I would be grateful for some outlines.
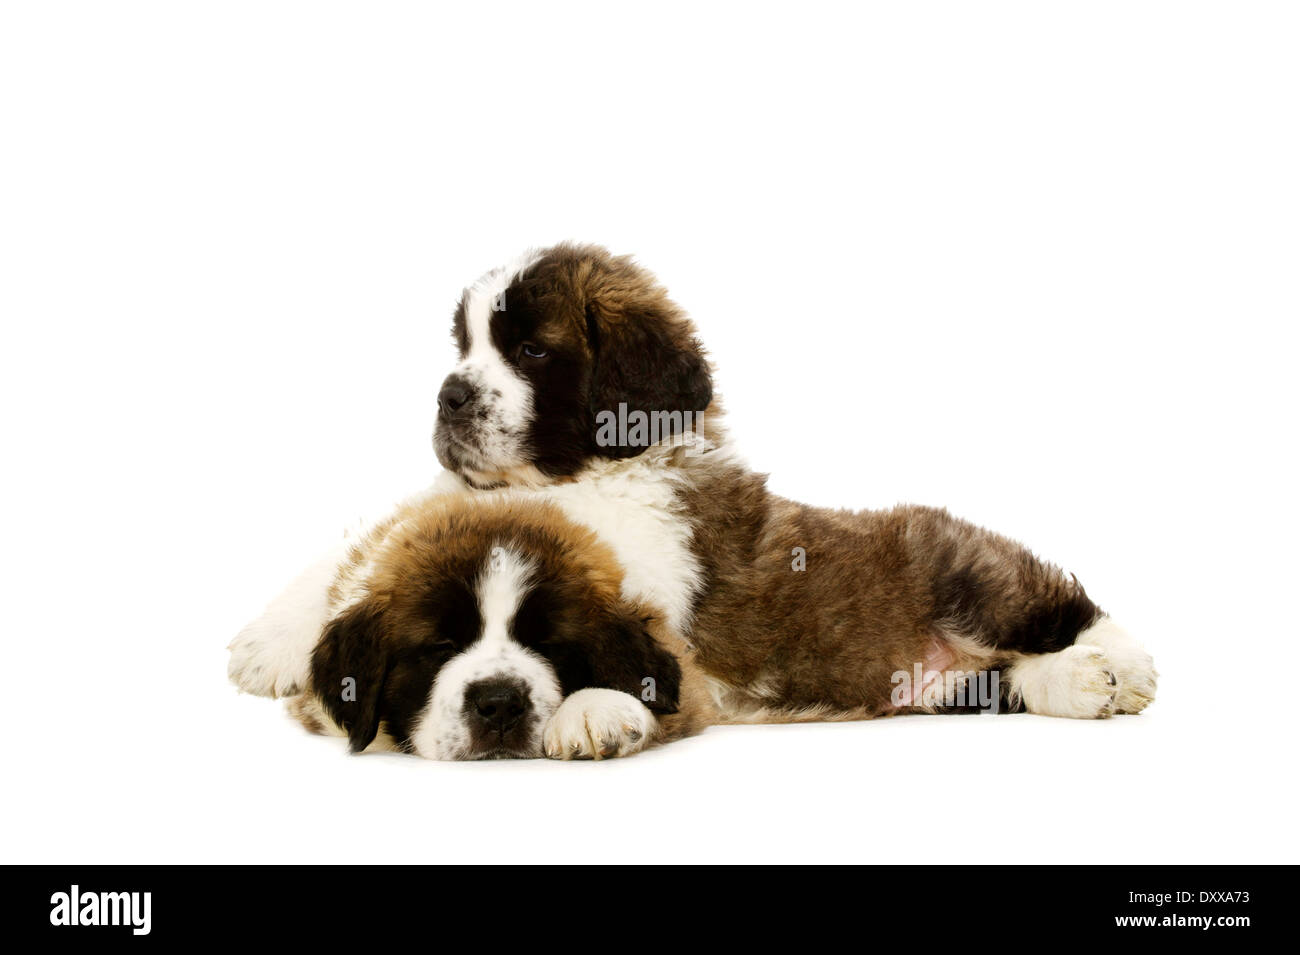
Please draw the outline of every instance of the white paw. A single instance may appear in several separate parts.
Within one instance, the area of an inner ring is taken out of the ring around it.
[[[1119,667],[1120,690],[1116,702],[1116,712],[1122,714],[1138,714],[1155,700],[1158,673],[1154,669],[1152,657],[1145,655],[1145,663]]]
[[[1087,719],[1106,718],[1114,713],[1119,689],[1116,673],[1106,653],[1097,647],[1077,643],[1058,652],[1029,656],[1014,665],[1009,671],[1012,693],[1020,698],[1029,712],[1058,717]]]
[[[558,759],[594,759],[630,755],[645,747],[650,740],[656,726],[654,715],[634,696],[617,690],[591,688],[578,691],[565,698],[548,722],[543,733],[544,750],[548,757]]]
[[[261,696],[276,697],[294,696],[306,690],[310,667],[310,647],[305,654],[301,646],[302,642],[276,627],[264,617],[246,626],[228,647],[231,654],[228,666],[228,678],[243,691]]]
[[[1128,714],[1139,713],[1155,699],[1157,676],[1153,659],[1135,640],[1108,617],[1103,617],[1076,639],[1078,643],[1098,648],[1104,652],[1118,680],[1119,687],[1114,712]]]
[[[231,656],[228,666],[228,676],[241,690],[261,696],[279,697],[296,695],[307,688],[312,653],[321,636],[329,614],[329,589],[349,545],[344,540],[330,553],[323,557],[297,577],[265,610],[261,616],[244,628],[229,646]]]

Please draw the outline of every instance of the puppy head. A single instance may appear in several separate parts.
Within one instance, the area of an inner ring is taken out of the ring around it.
[[[312,659],[312,686],[325,711],[347,733],[353,752],[365,749],[382,729],[398,748],[435,759],[474,759],[541,756],[543,728],[564,697],[581,688],[602,687],[630,692],[656,712],[675,712],[681,674],[677,660],[652,637],[648,617],[620,597],[621,575],[613,557],[587,532],[566,523],[554,510],[532,506],[526,519],[493,502],[407,517],[391,528],[373,558],[363,597],[339,614],[327,627]]]
[[[683,414],[703,412],[713,398],[708,363],[689,321],[649,273],[629,260],[594,246],[561,245],[525,257],[488,274],[465,290],[454,316],[453,333],[461,359],[440,389],[434,443],[441,463],[478,486],[545,481],[572,474],[593,457],[629,457],[643,452],[650,442],[636,436],[613,442],[601,438],[600,415],[656,416],[665,437],[684,429]]]

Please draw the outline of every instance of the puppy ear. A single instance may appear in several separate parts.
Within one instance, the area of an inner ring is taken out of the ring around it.
[[[383,638],[383,606],[372,599],[358,604],[330,622],[313,653],[311,678],[314,691],[331,719],[348,734],[350,752],[359,753],[376,738],[380,720],[379,705],[388,671],[388,657]]]
[[[621,690],[639,698],[649,710],[659,714],[677,713],[682,671],[677,659],[651,636],[646,621],[628,610],[617,612],[604,622],[600,639],[591,658],[592,672],[592,686]]]
[[[622,302],[598,299],[587,304],[588,337],[595,358],[589,394],[590,412],[599,432],[602,411],[618,417],[620,404],[625,405],[629,415],[638,410],[648,417],[656,412],[701,412],[710,404],[713,395],[710,371],[701,347],[685,319],[677,315],[670,303],[650,300],[643,302]],[[644,452],[646,445],[629,446],[595,440],[598,453],[608,457],[631,457]],[[665,419],[673,434],[683,429],[681,420]]]

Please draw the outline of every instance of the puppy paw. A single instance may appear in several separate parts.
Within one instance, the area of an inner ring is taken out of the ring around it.
[[[1115,713],[1136,714],[1146,708],[1155,698],[1158,675],[1154,667],[1153,658],[1131,637],[1108,617],[1104,617],[1078,636],[1078,643],[1094,647],[1104,652],[1118,679],[1119,688],[1115,706]]]
[[[1149,656],[1147,666],[1139,671],[1130,670],[1122,671],[1120,692],[1116,702],[1116,712],[1122,714],[1136,714],[1142,712],[1155,698],[1158,673],[1154,669]]]
[[[565,698],[544,728],[543,741],[546,756],[556,759],[596,759],[630,755],[644,748],[650,740],[656,726],[654,715],[634,696],[617,690],[593,688],[578,691]]]
[[[1098,647],[1077,643],[1058,652],[1027,657],[1011,667],[1012,693],[1021,699],[1029,712],[1064,718],[1095,719],[1110,717],[1116,710],[1120,687],[1115,667],[1105,652]]]
[[[244,628],[229,646],[231,656],[228,666],[228,677],[242,690],[259,696],[280,697],[297,695],[307,688],[312,653],[321,636],[329,615],[329,589],[348,546],[345,540],[334,551],[319,560],[296,578],[264,611],[261,616]]]
[[[310,652],[302,653],[301,640],[296,641],[278,629],[259,620],[244,628],[229,646],[228,678],[241,690],[258,696],[277,697],[295,696],[306,689],[310,666]]]

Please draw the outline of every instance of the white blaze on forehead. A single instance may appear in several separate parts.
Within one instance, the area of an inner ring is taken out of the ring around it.
[[[464,298],[465,322],[468,345],[467,354],[454,371],[481,390],[481,398],[496,428],[509,433],[520,432],[531,421],[533,410],[531,385],[506,360],[492,341],[491,326],[493,316],[509,308],[507,290],[520,273],[537,260],[537,253],[530,252],[483,276],[466,290]]]
[[[531,705],[537,756],[540,752],[541,728],[563,698],[554,671],[544,658],[515,641],[510,633],[514,617],[531,587],[534,568],[532,562],[503,546],[492,547],[475,586],[481,627],[476,642],[445,664],[435,680],[426,709],[417,722],[411,741],[417,753],[428,758],[453,759],[466,755],[472,738],[464,720],[465,691],[472,683],[491,678],[513,679],[524,685]]]
[[[467,310],[467,321],[472,306],[483,306],[473,310],[480,316],[485,309],[490,319],[491,312],[503,310],[508,304],[505,293],[518,276],[538,261],[542,255],[536,250],[529,251],[486,273],[469,286],[465,291],[465,299]],[[470,344],[472,349],[476,340],[472,327],[466,330],[470,332]]]
[[[509,628],[517,610],[528,590],[534,569],[533,564],[513,551],[499,545],[492,548],[477,583],[477,599],[483,627],[480,640],[483,649],[503,650],[510,641]]]

